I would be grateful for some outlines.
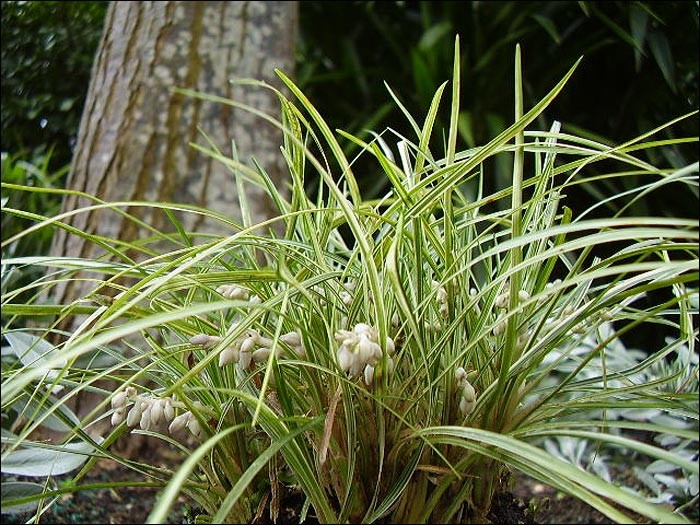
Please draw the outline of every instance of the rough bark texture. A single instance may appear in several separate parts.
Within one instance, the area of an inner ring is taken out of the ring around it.
[[[269,90],[230,84],[232,78],[255,78],[280,87],[274,67],[293,75],[295,34],[298,12],[296,1],[194,2],[169,1],[165,2],[112,2],[107,14],[103,36],[93,69],[68,187],[110,201],[182,202],[199,205],[239,219],[239,207],[234,177],[229,169],[188,145],[191,141],[209,147],[198,128],[205,132],[224,155],[231,155],[231,143],[234,139],[240,160],[246,164],[253,155],[281,188],[284,184],[284,167],[279,150],[282,135],[273,126],[248,113],[220,104],[172,93],[171,87],[183,88],[240,101],[278,118],[279,102]],[[82,231],[129,240],[140,234],[131,222],[122,221],[118,214],[110,210],[77,214],[71,224]],[[101,255],[94,245],[59,230],[54,240],[53,255],[93,257]],[[189,213],[180,217],[188,231],[233,234],[215,222],[205,222]],[[273,211],[260,190],[251,189],[249,194],[254,221],[270,217]],[[173,229],[164,214],[145,207],[128,210],[160,230]],[[71,283],[70,289],[60,288],[53,291],[55,301],[65,304],[86,293]],[[64,212],[91,203],[86,199],[68,196],[63,203]]]

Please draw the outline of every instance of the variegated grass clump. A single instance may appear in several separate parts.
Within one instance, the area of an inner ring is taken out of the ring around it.
[[[628,203],[671,185],[697,194],[698,163],[677,170],[652,166],[631,153],[658,145],[649,133],[616,148],[562,132],[557,122],[546,132],[528,128],[564,86],[575,67],[529,112],[522,109],[519,49],[516,53],[515,123],[483,147],[457,152],[460,50],[457,44],[449,126],[444,135],[444,153],[436,156],[433,125],[446,84],[441,85],[421,126],[390,92],[416,132],[416,140],[399,136],[395,150],[386,132],[368,143],[339,131],[374,159],[392,187],[381,199],[363,200],[350,163],[336,138],[311,103],[285,75],[279,74],[299,105],[279,93],[284,119],[278,124],[286,135],[282,152],[289,166],[291,196],[285,199],[263,172],[209,150],[242,180],[265,187],[280,209],[279,217],[258,225],[246,220],[246,199],[241,193],[242,224],[231,223],[231,236],[162,235],[174,248],[153,258],[143,247],[144,261],[131,268],[103,261],[104,282],[94,293],[114,295],[108,303],[79,311],[88,316],[59,347],[50,347],[26,367],[3,369],[3,408],[19,405],[44,407],[14,430],[2,461],[10,460],[18,447],[34,447],[29,434],[41,421],[65,408],[65,401],[85,389],[102,393],[105,401],[83,420],[70,425],[67,439],[89,442],[93,457],[113,457],[109,445],[128,432],[155,436],[182,451],[183,465],[174,473],[148,464],[148,459],[126,463],[166,486],[148,522],[161,522],[181,492],[197,503],[204,522],[247,522],[266,511],[275,519],[283,486],[298,486],[306,497],[301,518],[313,513],[323,523],[425,523],[484,522],[496,490],[507,488],[511,472],[520,471],[581,499],[620,523],[629,521],[626,508],[655,521],[685,523],[683,514],[650,502],[547,451],[546,439],[567,436],[614,444],[696,473],[698,464],[658,443],[638,441],[630,430],[650,436],[673,433],[683,439],[698,439],[690,430],[656,422],[632,422],[609,417],[609,409],[645,407],[697,422],[697,389],[675,383],[677,368],[646,383],[636,380],[641,370],[656,366],[683,345],[693,356],[697,334],[692,305],[698,294],[698,222],[681,218],[625,216]],[[628,193],[607,198],[611,217],[594,219],[563,206],[568,189],[613,178],[635,177],[644,182]],[[648,349],[648,357],[633,366],[605,367],[610,342],[630,331],[652,328],[673,333],[665,347]],[[514,161],[512,186],[485,194],[489,159],[510,154]],[[134,352],[100,367],[75,368],[76,358],[97,350],[116,354],[113,344],[122,341]],[[58,268],[39,288],[76,277],[75,262],[9,260]],[[19,308],[10,291],[2,296],[7,313],[46,313],[55,311],[40,304]],[[103,442],[92,438],[89,430],[104,419],[114,424]],[[68,385],[71,394],[59,400],[46,393],[57,385]],[[309,176],[321,181],[313,200],[303,190]],[[115,379],[122,385],[114,392],[101,388],[98,379]],[[586,172],[605,160],[605,173],[588,176]],[[250,111],[236,102],[188,93]],[[79,481],[95,460],[91,458],[76,476]],[[58,491],[28,497],[29,501],[58,495]],[[135,285],[118,285],[123,276],[135,278]],[[697,360],[687,364],[697,381]],[[63,305],[64,316],[79,305]]]

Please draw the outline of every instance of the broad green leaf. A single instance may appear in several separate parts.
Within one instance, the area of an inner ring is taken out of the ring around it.
[[[673,57],[668,40],[664,34],[658,31],[654,31],[650,33],[648,40],[651,51],[667,83],[674,94],[676,93],[675,72]]]
[[[40,484],[29,482],[21,482],[9,481],[0,483],[1,506],[3,514],[10,514],[32,512],[38,507],[40,500],[31,501],[26,503],[12,504],[11,501],[38,495],[44,493],[44,486]]]
[[[37,368],[43,366],[44,363],[59,355],[58,349],[43,339],[26,332],[9,332],[4,334],[15,354],[25,366]],[[57,363],[52,365],[53,368],[62,368],[67,361],[62,360]]]
[[[86,462],[95,449],[87,443],[71,443],[60,446],[60,450],[53,448],[41,448],[35,447],[15,450],[3,457],[0,469],[3,473],[35,477],[55,476],[67,473],[78,468]]]
[[[53,396],[49,396],[42,406],[36,398],[22,398],[12,404],[10,407],[23,416],[29,418],[33,421],[41,420],[41,425],[52,430],[60,432],[66,432],[79,425],[80,421],[76,415],[63,403]],[[62,413],[74,425],[70,425],[66,423],[54,413],[51,413],[51,408],[60,403],[60,405],[56,410]]]
[[[635,43],[635,70],[639,72],[641,65],[641,60],[644,53],[643,50],[647,32],[648,20],[649,16],[647,11],[635,3],[630,6],[630,28],[633,39]]]

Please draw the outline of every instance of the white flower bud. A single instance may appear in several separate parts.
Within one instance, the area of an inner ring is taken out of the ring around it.
[[[354,330],[353,330],[355,334],[359,336],[359,335],[366,334],[371,337],[372,327],[367,324],[363,323],[359,323],[355,325]]]
[[[212,336],[204,334],[197,334],[189,339],[190,344],[202,345],[204,349],[209,349],[215,346],[222,338],[218,336]]]
[[[258,335],[257,340],[257,345],[261,347],[270,348],[273,346],[273,340],[268,338],[261,335]]]
[[[249,300],[250,304],[256,305],[262,303],[262,299],[257,295],[253,295]]]
[[[467,381],[465,381],[463,388],[462,397],[468,401],[469,402],[474,402],[476,399],[476,395],[475,390],[471,384]]]
[[[449,308],[447,304],[441,304],[439,310],[439,312],[442,318],[445,319],[448,317],[449,313]]]
[[[126,413],[126,409],[123,407],[119,407],[114,410],[111,419],[111,426],[117,426],[123,422],[125,418]]]
[[[467,401],[463,396],[460,400],[459,409],[462,415],[465,416],[469,415],[474,409],[476,403]]]
[[[365,383],[367,386],[371,386],[373,381],[374,373],[374,367],[370,365],[366,365],[364,371],[364,379]]]
[[[351,294],[347,291],[344,290],[340,292],[340,298],[343,303],[347,306],[349,306],[352,302],[353,298]]]
[[[142,413],[140,420],[140,424],[139,425],[142,430],[148,430],[150,427],[152,422],[151,419],[151,411],[152,405],[148,405]]]
[[[447,292],[445,288],[441,286],[438,289],[436,297],[437,302],[443,304],[447,302],[448,298]]]
[[[498,336],[504,333],[506,329],[507,324],[505,321],[501,320],[493,329],[493,334],[494,336]]]
[[[343,345],[339,349],[337,353],[338,362],[340,367],[343,372],[348,372],[352,366],[355,360],[356,356],[351,352],[347,346]]]
[[[354,359],[348,372],[349,376],[354,377],[359,375],[363,373],[364,366],[367,364],[360,360],[357,355],[354,355]]]
[[[183,430],[186,426],[189,420],[192,416],[191,412],[188,411],[174,418],[169,426],[169,431],[171,434],[175,434]]]
[[[250,350],[246,349],[247,350],[241,350],[239,353],[239,361],[238,359],[239,364],[242,369],[247,369],[249,366],[251,362],[252,356]]]
[[[232,345],[224,349],[219,355],[219,367],[222,367],[233,362],[237,362],[239,359],[239,351],[237,347]]]
[[[143,410],[146,404],[141,401],[136,400],[133,406],[127,415],[126,422],[128,427],[135,427],[139,422],[141,418]]]
[[[193,336],[188,339],[191,344],[200,345],[204,344],[209,341],[210,337],[210,336],[206,334],[201,333]]]
[[[509,292],[505,292],[497,296],[495,300],[495,306],[502,309],[506,309],[508,307],[509,303]]]
[[[263,347],[256,350],[252,353],[252,360],[257,363],[265,361],[269,358],[271,351],[269,348]]]
[[[355,334],[353,332],[346,330],[337,330],[334,336],[336,341],[339,343],[346,344],[344,343],[348,340],[353,340],[353,342],[355,338]]]
[[[280,336],[280,340],[289,346],[292,347],[298,346],[302,344],[301,336],[297,331],[293,331],[287,333]]]
[[[391,355],[394,354],[395,350],[395,345],[393,339],[389,337],[386,338],[386,343],[385,347],[386,347],[387,354]]]
[[[150,419],[152,424],[156,425],[163,419],[164,405],[165,404],[163,399],[157,399],[152,402],[150,409]]]
[[[128,396],[126,391],[120,391],[114,395],[111,401],[111,407],[117,409],[115,408],[126,407],[128,400]]]
[[[187,427],[194,436],[197,437],[202,433],[202,429],[200,424],[198,420],[193,416],[187,421],[186,425]]]
[[[250,353],[255,347],[257,342],[257,338],[255,335],[251,335],[246,338],[242,341],[239,351],[242,353]]]
[[[357,346],[358,355],[361,360],[365,362],[369,361],[373,358],[374,354],[374,348],[375,344],[371,341],[369,339],[366,334],[363,333],[360,337]]]
[[[238,300],[247,300],[249,296],[249,290],[243,287],[236,285],[222,285],[215,290],[226,298]]]
[[[169,398],[165,398],[163,405],[163,416],[165,420],[169,422],[173,420],[175,416],[175,410],[172,404],[172,400]]]
[[[136,397],[137,393],[136,387],[130,386],[125,389],[126,395],[127,393],[128,398],[131,398]]]
[[[528,300],[529,298],[530,300],[530,294],[525,290],[521,290],[518,292],[518,296],[519,300],[523,302]]]
[[[455,371],[455,378],[457,383],[459,387],[463,387],[467,379],[467,373],[463,367],[458,367]]]

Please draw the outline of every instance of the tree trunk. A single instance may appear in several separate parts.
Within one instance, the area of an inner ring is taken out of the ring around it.
[[[231,140],[235,141],[240,160],[246,164],[253,155],[281,189],[284,181],[284,164],[280,154],[281,132],[256,116],[221,104],[172,93],[173,86],[233,99],[275,116],[279,115],[279,101],[269,90],[230,84],[232,78],[254,78],[279,86],[274,67],[293,75],[295,34],[298,14],[297,3],[281,1],[201,2],[168,1],[164,2],[111,2],[107,15],[102,40],[94,64],[68,187],[108,201],[134,200],[156,202],[178,202],[198,205],[238,219],[240,214],[235,179],[228,168],[188,145],[191,141],[209,147],[198,127],[206,134],[224,155],[231,156]],[[77,213],[70,224],[80,230],[122,240],[134,240],[139,234],[137,227],[111,210]],[[59,229],[54,239],[52,255],[94,258],[101,255],[95,245]],[[174,229],[162,212],[146,207],[132,207],[128,211],[161,231]],[[269,218],[274,212],[260,189],[247,190],[254,221]],[[75,280],[52,291],[54,301],[65,305],[84,295],[88,289]],[[226,233],[220,224],[207,222],[189,214],[179,217],[187,231]],[[65,212],[92,202],[70,194],[62,203]]]

